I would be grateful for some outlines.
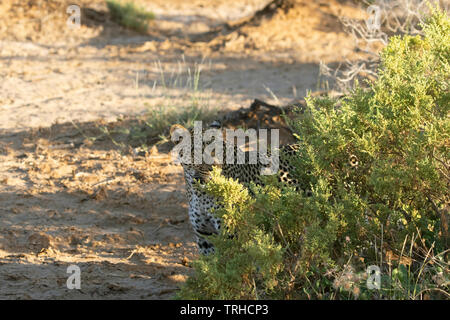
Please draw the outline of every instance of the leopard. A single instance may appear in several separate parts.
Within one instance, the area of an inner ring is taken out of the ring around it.
[[[262,170],[268,166],[260,162],[252,163],[248,161],[250,157],[249,151],[243,151],[245,161],[242,163],[236,163],[210,164],[202,162],[197,164],[189,163],[181,163],[184,173],[184,177],[188,202],[188,216],[194,232],[197,245],[200,254],[207,255],[214,253],[215,249],[213,245],[208,239],[211,235],[217,235],[220,231],[222,226],[221,219],[213,213],[222,207],[215,198],[206,192],[204,186],[209,180],[214,167],[220,167],[222,175],[226,178],[231,178],[237,181],[247,188],[253,183],[256,185],[264,186],[264,180],[261,175]],[[299,144],[288,144],[279,146],[278,171],[274,173],[280,182],[299,187],[299,182],[294,174],[294,166],[291,160],[297,153],[299,149]],[[184,130],[191,138],[193,134],[193,129],[188,129],[181,125],[177,124],[170,127],[170,133],[172,137],[175,130]],[[208,128],[222,130],[222,124],[216,120],[211,123]],[[239,146],[235,144],[233,150],[233,157],[236,157]],[[180,139],[171,139],[175,143],[179,143]],[[193,157],[194,155],[193,146],[190,150]],[[202,144],[202,148],[205,148],[205,144]]]

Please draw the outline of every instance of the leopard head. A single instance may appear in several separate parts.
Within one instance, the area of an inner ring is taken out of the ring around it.
[[[188,129],[179,124],[173,125],[170,129],[171,140],[176,144],[175,148],[172,151],[172,157],[181,164],[184,170],[186,181],[192,181],[197,180],[201,183],[205,183],[209,178],[213,167],[219,165],[217,159],[214,159],[214,153],[211,154],[212,158],[208,161],[206,163],[202,157],[210,142],[202,138],[206,136],[205,134],[208,129],[217,130],[217,133],[221,132],[221,125],[219,121],[215,121],[205,128],[202,125],[201,131],[192,128]],[[197,156],[195,151],[197,146]],[[195,135],[202,135],[200,136],[195,137]]]

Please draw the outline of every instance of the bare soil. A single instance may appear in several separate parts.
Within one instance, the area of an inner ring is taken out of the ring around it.
[[[153,149],[143,154],[119,148],[98,129],[103,125],[126,128],[132,118],[143,114],[150,108],[166,104],[168,100],[182,105],[187,96],[187,86],[179,83],[163,86],[163,80],[186,79],[195,68],[202,67],[200,85],[211,106],[221,111],[248,107],[255,97],[275,104],[282,104],[305,96],[307,90],[318,90],[319,62],[338,63],[355,55],[354,41],[342,31],[338,17],[364,18],[364,13],[346,1],[299,1],[299,5],[287,12],[277,8],[270,16],[251,17],[268,4],[267,0],[226,1],[222,0],[170,0],[134,1],[157,14],[147,33],[141,34],[123,28],[111,21],[104,1],[77,1],[82,7],[82,26],[73,30],[66,25],[68,1],[13,0],[0,3],[0,194],[0,299],[171,299],[192,270],[191,262],[197,255],[188,218],[182,167],[173,164],[166,148]],[[70,290],[66,288],[67,267],[73,263],[81,268],[81,290]]]

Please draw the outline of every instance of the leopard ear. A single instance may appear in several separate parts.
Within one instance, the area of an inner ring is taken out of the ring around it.
[[[177,131],[189,131],[185,127],[179,124],[175,124],[171,126],[170,131],[171,140],[176,143],[181,139],[181,135],[180,137],[179,134],[174,134],[176,130]],[[177,136],[179,137],[174,137]]]
[[[216,120],[212,122],[209,127],[211,128],[215,128],[218,129],[222,128],[222,125],[220,121],[218,120]]]
[[[172,136],[175,130],[179,129],[182,130],[188,130],[185,127],[179,124],[175,124],[171,126],[170,131],[170,135]]]

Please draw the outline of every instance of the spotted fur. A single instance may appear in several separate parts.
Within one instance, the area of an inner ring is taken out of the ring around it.
[[[214,247],[207,239],[208,236],[219,233],[221,226],[221,220],[213,215],[212,211],[221,207],[212,196],[206,193],[202,187],[208,180],[214,165],[201,164],[197,165],[193,164],[182,164],[184,170],[184,174],[189,204],[189,218],[194,230],[199,250],[201,254],[209,254],[214,252]],[[248,164],[249,153],[245,151],[245,164],[223,164],[219,166],[222,168],[222,175],[228,178],[236,179],[241,183],[248,186],[251,181],[258,185],[263,185],[260,174],[263,165],[258,162],[257,164]],[[289,161],[290,156],[295,155],[298,149],[298,145],[286,145],[280,147],[279,160],[278,180],[289,184],[298,185],[298,181],[291,174],[294,168]],[[175,129],[184,127],[177,125],[171,128],[171,132]],[[236,147],[234,153],[236,156]]]

